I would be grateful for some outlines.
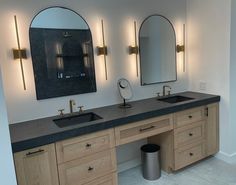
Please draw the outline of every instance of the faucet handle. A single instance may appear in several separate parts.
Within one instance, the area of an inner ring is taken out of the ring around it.
[[[65,115],[64,114],[64,109],[59,109],[58,111],[61,116]]]
[[[169,96],[170,94],[171,96],[171,91],[170,90],[167,91]]]
[[[85,106],[78,106],[79,110],[79,113],[83,112],[83,107]]]

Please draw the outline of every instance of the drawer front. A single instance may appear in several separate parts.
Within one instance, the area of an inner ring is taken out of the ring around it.
[[[84,184],[85,185],[117,185],[118,183],[117,178],[117,174],[115,173],[114,173],[98,178],[91,182]]]
[[[156,135],[160,133],[168,131],[173,129],[173,121],[172,114],[164,116],[148,119],[141,121],[129,124],[124,126],[118,127],[115,128],[116,144],[117,145],[125,144],[130,142],[149,137],[150,136]]]
[[[102,152],[79,159],[61,164],[58,167],[59,173],[60,185],[81,185],[89,182],[97,178],[116,171],[115,149],[113,149]]]
[[[184,127],[181,127],[174,130],[174,138],[175,148],[178,148],[184,145],[190,144],[197,141],[203,140],[205,137],[205,130],[206,122],[204,121],[199,121],[201,122],[197,122]]]
[[[114,147],[114,131],[113,129],[109,129],[109,130],[98,132],[75,138],[66,140],[59,142],[56,143],[57,158],[59,164],[86,156],[97,152],[103,151],[110,148]]]
[[[195,162],[205,157],[206,155],[205,149],[205,145],[203,141],[201,141],[187,147],[183,147],[177,150],[175,150],[175,170],[177,170]]]
[[[203,107],[199,107],[197,108],[191,109],[183,111],[176,113],[175,114],[175,128],[184,126],[185,125],[195,122],[200,121],[204,119],[206,119],[205,112],[205,108]]]

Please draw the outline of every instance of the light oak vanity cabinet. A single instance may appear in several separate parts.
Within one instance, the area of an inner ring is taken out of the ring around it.
[[[56,159],[55,148],[54,144],[49,144],[51,145],[47,145],[40,147],[38,147],[33,149],[27,150],[20,152],[14,154],[15,165],[18,184],[19,185],[59,185],[58,178],[57,166]]]
[[[116,157],[114,137],[114,130],[112,129],[107,130],[90,134],[62,141],[56,143],[56,150],[58,162],[58,169],[59,175],[60,185],[85,185],[89,184],[110,185],[116,185]]]
[[[206,157],[214,154],[218,152],[219,148],[219,107],[217,103],[207,105],[178,112],[173,114],[174,128],[172,131],[163,133],[152,137],[148,138],[148,142],[157,144],[161,146],[161,161],[162,169],[167,172],[175,171],[187,166]]]
[[[125,144],[145,138],[147,138],[149,143],[154,143],[161,146],[161,166],[164,171],[169,172],[176,171],[208,156],[217,153],[219,149],[219,107],[218,103],[214,103],[207,105],[201,106],[173,113],[138,121],[102,131],[92,133],[69,139],[56,142],[56,143],[20,152],[14,154],[18,185],[110,185],[117,185],[117,177],[116,146]]]

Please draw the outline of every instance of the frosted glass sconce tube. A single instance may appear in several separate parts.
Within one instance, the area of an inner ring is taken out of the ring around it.
[[[183,55],[183,62],[182,60],[183,64],[182,67],[183,65],[183,72],[187,71],[186,70],[185,61],[185,50],[186,52],[185,45],[185,37],[186,31],[185,24],[183,24],[183,30],[182,28],[183,32],[182,41],[182,45],[177,45],[176,49],[177,53],[182,53]]]
[[[139,49],[137,43],[137,30],[136,21],[134,21],[134,43],[135,41],[134,46],[129,46],[129,53],[130,55],[135,54],[136,56],[136,73],[138,78],[138,57]]]
[[[106,80],[108,79],[107,70],[107,63],[106,59],[107,53],[107,47],[105,43],[105,38],[104,27],[103,20],[101,20],[102,34],[102,46],[97,46],[97,54],[98,56],[102,55],[104,56],[105,74]]]

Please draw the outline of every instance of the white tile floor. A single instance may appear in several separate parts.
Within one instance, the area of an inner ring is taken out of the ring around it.
[[[141,167],[137,167],[123,172],[119,173],[119,185],[236,185],[236,165],[231,165],[213,157],[212,157],[195,164],[182,170],[181,170],[174,174],[167,174],[163,171],[161,178],[156,181],[148,181],[144,179],[141,174]]]

